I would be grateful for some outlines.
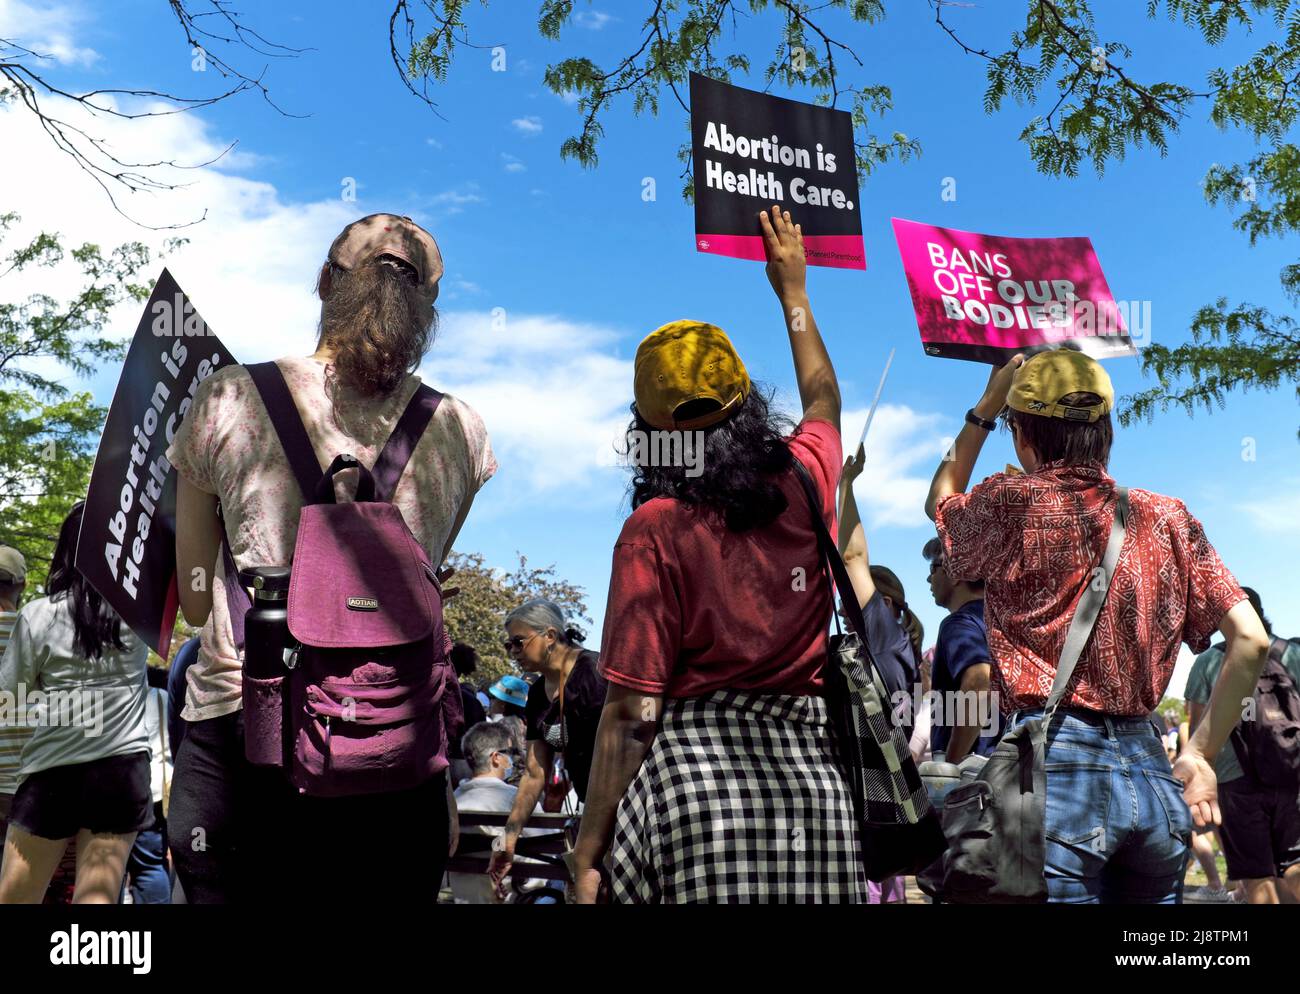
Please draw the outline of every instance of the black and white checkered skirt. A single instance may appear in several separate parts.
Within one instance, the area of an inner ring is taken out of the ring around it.
[[[867,892],[849,789],[835,761],[833,732],[824,698],[720,691],[706,697],[667,700],[661,725],[648,756],[619,804],[609,861],[615,903],[866,902]]]

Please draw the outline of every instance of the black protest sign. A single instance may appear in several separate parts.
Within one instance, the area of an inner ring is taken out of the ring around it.
[[[866,269],[862,232],[852,118],[849,112],[813,105],[739,88],[693,73],[690,79],[692,143],[697,251],[761,261],[766,258],[757,212],[776,203],[789,210],[803,231],[806,257],[809,265]]]
[[[148,302],[126,356],[94,464],[76,556],[76,566],[138,636],[166,659],[178,604],[175,552],[175,471],[164,455],[191,404],[200,383],[217,369],[237,363],[193,307],[165,268]]]

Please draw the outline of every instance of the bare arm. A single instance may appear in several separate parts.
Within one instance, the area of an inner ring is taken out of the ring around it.
[[[987,663],[969,665],[962,673],[959,690],[966,694],[975,693],[975,707],[959,707],[955,709],[957,716],[966,720],[955,723],[946,754],[947,762],[960,763],[970,752],[978,740],[982,729],[978,719],[985,713],[988,703],[987,695],[991,684],[991,666]]]
[[[505,879],[513,861],[517,841],[524,827],[532,815],[545,787],[546,779],[553,762],[553,748],[543,740],[528,740],[524,774],[520,779],[512,808],[500,840],[499,848],[495,847],[489,862],[488,871],[500,894],[504,892]]]
[[[613,835],[615,816],[619,802],[644,761],[656,734],[658,717],[662,710],[663,697],[632,690],[610,683],[601,717],[582,822],[573,857],[574,881],[580,901],[594,901],[598,880],[597,868],[603,861]]]
[[[761,211],[759,217],[768,259],[767,274],[781,304],[789,337],[804,419],[825,420],[840,430],[841,398],[836,374],[812,313],[806,287],[806,260],[801,226],[793,224],[790,213],[774,205],[770,211]]]
[[[925,506],[926,515],[935,521],[935,509],[941,500],[953,494],[965,492],[980,452],[989,432],[973,424],[965,423],[957,437],[950,453],[945,454],[934,476]],[[1003,367],[994,367],[983,395],[972,410],[980,417],[992,421],[998,416],[1006,405],[1006,399],[1014,372],[1024,361],[1024,356],[1016,355]]]
[[[514,842],[533,813],[545,787],[546,779],[553,762],[553,748],[543,740],[530,740],[527,744],[527,755],[524,775],[520,779],[514,803],[505,829],[509,852],[513,854]]]
[[[187,623],[195,627],[202,627],[208,619],[212,606],[213,571],[222,537],[221,524],[217,514],[217,497],[195,488],[178,472],[176,500],[176,549],[177,579],[181,609]]]
[[[1197,825],[1219,824],[1221,819],[1217,799],[1217,781],[1211,764],[1242,717],[1243,702],[1252,697],[1261,672],[1267,659],[1269,640],[1261,621],[1248,601],[1243,600],[1230,609],[1221,621],[1220,630],[1227,642],[1224,661],[1203,716],[1193,732],[1186,748],[1174,764],[1173,772],[1184,784],[1184,795]]]
[[[862,471],[865,459],[864,448],[860,446],[856,455],[846,461],[842,471],[840,487],[840,520],[838,538],[840,549],[859,607],[864,607],[876,591],[871,576],[867,542],[853,491],[853,484]]]

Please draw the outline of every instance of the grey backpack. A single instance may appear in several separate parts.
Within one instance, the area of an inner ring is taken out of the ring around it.
[[[953,903],[1044,903],[1048,897],[1044,869],[1044,838],[1046,786],[1045,751],[1048,731],[1105,600],[1125,536],[1129,509],[1127,488],[1116,488],[1115,516],[1101,564],[1102,582],[1089,581],[1070,624],[1043,717],[1027,720],[1002,738],[976,780],[953,789],[944,800],[943,825],[949,847],[943,858],[943,899]]]

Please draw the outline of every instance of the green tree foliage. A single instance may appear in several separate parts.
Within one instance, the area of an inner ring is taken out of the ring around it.
[[[1037,168],[1048,175],[1075,176],[1085,160],[1100,174],[1133,147],[1152,146],[1165,155],[1169,142],[1190,115],[1202,113],[1219,128],[1249,133],[1261,150],[1244,163],[1210,166],[1204,183],[1206,201],[1238,212],[1232,225],[1254,244],[1259,238],[1284,236],[1300,231],[1300,149],[1287,140],[1300,112],[1300,3],[1295,0],[1148,0],[1146,15],[1166,18],[1214,48],[1235,32],[1249,35],[1259,46],[1241,65],[1211,70],[1204,82],[1148,80],[1131,64],[1132,52],[1123,42],[1105,38],[1095,26],[1094,12],[1108,9],[1089,0],[1026,0],[1024,26],[1012,32],[1008,49],[995,53],[966,44],[952,25],[947,5],[933,2],[937,23],[965,52],[988,62],[984,109],[993,114],[1008,98],[1046,110],[1031,119],[1020,133]],[[1173,347],[1152,343],[1142,350],[1142,368],[1158,385],[1129,397],[1119,419],[1126,425],[1174,406],[1188,411],[1224,405],[1228,393],[1238,388],[1271,390],[1292,383],[1300,400],[1300,342],[1294,318],[1251,303],[1231,303],[1225,295],[1197,310],[1191,323],[1192,342]],[[1292,304],[1300,303],[1300,263],[1281,271],[1282,289]]]
[[[1009,99],[1035,110],[1020,134],[1037,169],[1050,176],[1075,177],[1085,162],[1100,174],[1134,148],[1153,147],[1163,156],[1189,116],[1202,114],[1220,128],[1251,134],[1261,151],[1244,164],[1211,166],[1205,180],[1206,199],[1239,211],[1233,225],[1254,241],[1300,231],[1300,149],[1287,140],[1300,110],[1300,0],[1147,0],[1145,15],[1169,21],[1171,45],[1187,34],[1212,49],[1235,32],[1257,39],[1258,48],[1240,65],[1213,69],[1203,81],[1147,79],[1124,41],[1106,36],[1095,20],[1113,9],[1094,0],[1022,0],[1021,4],[985,5],[929,0],[938,29],[964,52],[987,63],[983,110],[996,114]],[[893,95],[886,85],[845,83],[844,73],[864,67],[856,50],[842,41],[885,17],[885,0],[638,0],[633,7],[639,25],[635,47],[607,66],[579,53],[548,66],[544,79],[552,92],[577,95],[581,126],[561,147],[561,156],[594,166],[607,114],[620,100],[630,100],[633,112],[658,114],[663,101],[687,108],[683,90],[691,70],[736,83],[750,78],[809,92],[815,101],[851,108],[857,133],[857,166],[864,177],[881,163],[919,153],[919,143],[900,132],[886,139],[871,133],[871,122],[891,109]],[[1158,385],[1129,398],[1120,416],[1125,425],[1169,408],[1222,407],[1230,390],[1294,385],[1300,398],[1300,345],[1292,316],[1222,297],[1202,307],[1192,319],[1192,342],[1176,347],[1153,344],[1143,350],[1142,365]],[[444,81],[456,50],[471,43],[468,21],[488,0],[420,0],[432,25],[418,24],[409,0],[398,0],[390,22],[390,43],[405,84],[428,101],[428,84]],[[538,0],[538,32],[558,42],[583,11],[576,0]],[[1016,10],[1005,49],[991,50],[963,40],[973,18],[1002,17],[1007,7]],[[771,55],[757,68],[736,42],[737,24],[762,18],[771,26]],[[1282,271],[1283,289],[1293,304],[1300,303],[1299,263]],[[686,197],[692,194],[690,146],[682,146]],[[404,28],[406,58],[399,58],[399,34]]]
[[[735,40],[741,24],[761,17],[770,27],[771,53],[757,74],[766,88],[776,83],[809,93],[816,102],[851,111],[858,137],[855,142],[858,171],[863,177],[882,163],[919,154],[919,142],[898,131],[884,136],[872,132],[870,122],[892,109],[892,95],[889,87],[845,79],[864,68],[863,58],[840,38],[884,18],[884,0],[644,0],[637,4],[638,32],[629,53],[603,66],[583,54],[562,59],[546,68],[543,81],[555,94],[576,96],[581,128],[561,144],[560,155],[586,166],[596,166],[606,115],[621,101],[630,101],[633,113],[657,115],[665,102],[688,114],[687,85],[692,70],[725,81],[744,82],[755,70],[748,53]],[[399,0],[390,19],[390,48],[406,87],[432,105],[428,84],[443,82],[459,47],[484,48],[470,41],[469,20],[488,0],[420,0],[430,23],[418,23],[407,0]],[[543,38],[560,41],[583,11],[573,0],[537,0],[537,29]],[[688,200],[693,194],[690,146],[679,149]]]
[[[46,294],[35,293],[0,304],[0,542],[20,549],[28,560],[32,594],[43,587],[58,530],[71,505],[84,496],[106,410],[94,404],[90,393],[73,391],[51,371],[56,369],[84,377],[101,365],[121,359],[126,344],[105,334],[104,325],[111,309],[124,300],[146,300],[149,289],[135,280],[150,261],[150,252],[141,242],[123,244],[105,255],[97,245],[87,243],[69,253],[82,272],[82,288],[72,299],[61,302]],[[65,254],[58,235],[42,232],[24,247],[14,249],[0,259],[0,286],[22,286],[24,272],[63,263]],[[0,242],[19,219],[15,213],[0,214]]]
[[[571,623],[590,624],[583,589],[558,578],[554,566],[540,568],[529,566],[526,556],[520,555],[517,565],[510,573],[488,567],[482,554],[453,552],[447,563],[458,571],[448,582],[448,588],[459,588],[459,593],[446,602],[445,620],[453,640],[471,645],[479,655],[479,667],[472,679],[478,683],[491,682],[508,673],[519,674],[519,670],[505,652],[502,643],[505,637],[503,622],[506,613],[529,598],[540,597],[551,600],[557,604]]]

